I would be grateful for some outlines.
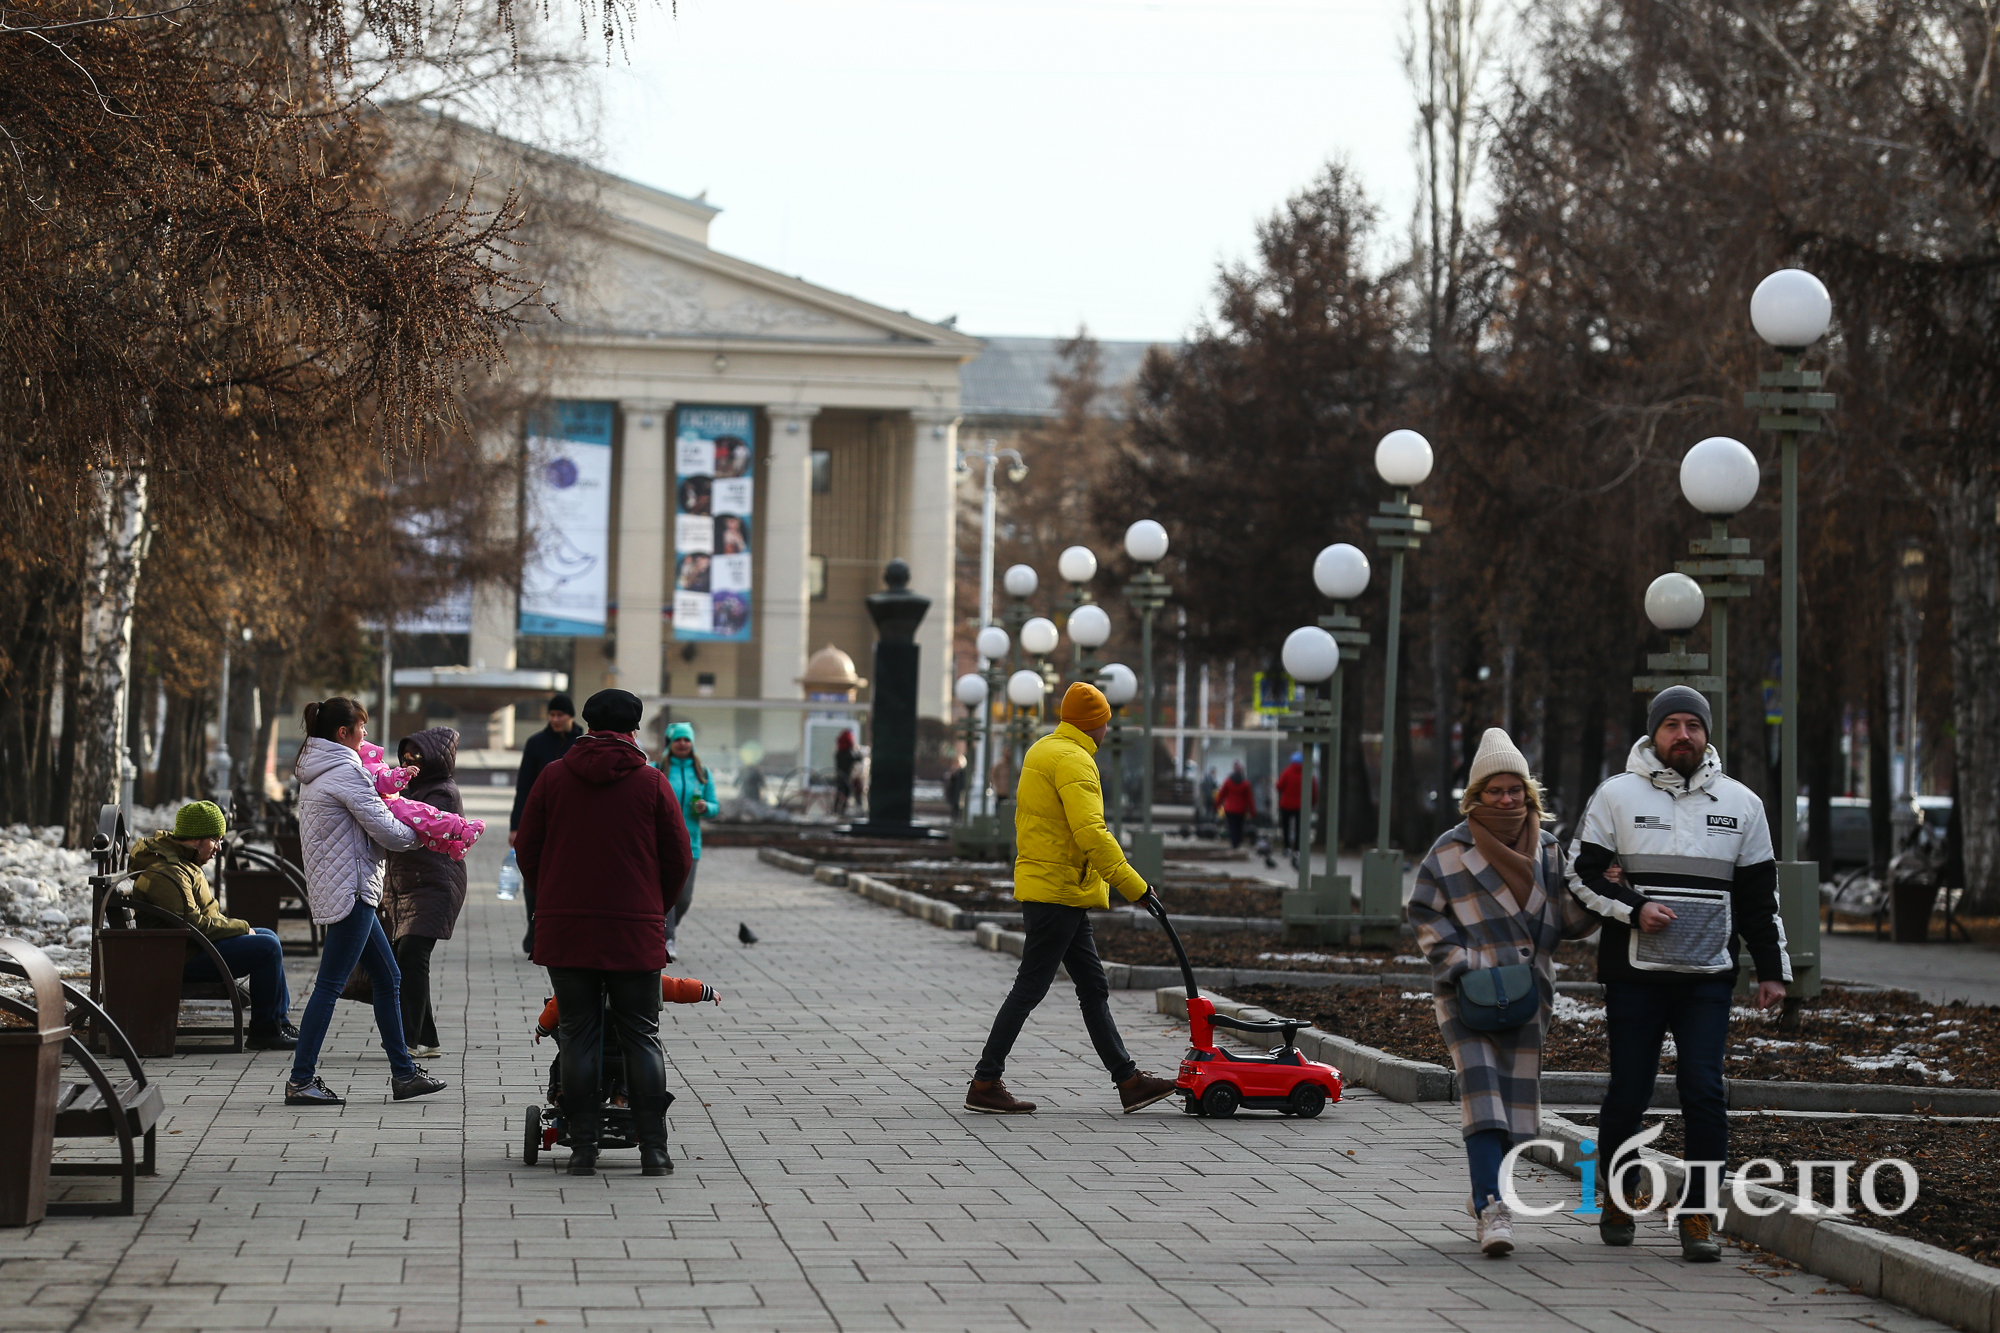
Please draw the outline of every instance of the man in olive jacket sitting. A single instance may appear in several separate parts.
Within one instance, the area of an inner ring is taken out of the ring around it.
[[[1128,1114],[1171,1095],[1176,1084],[1139,1070],[1124,1046],[1108,1004],[1109,989],[1087,912],[1109,908],[1109,885],[1134,902],[1151,892],[1105,824],[1099,775],[1093,757],[1108,728],[1111,710],[1101,691],[1079,681],[1064,696],[1058,728],[1028,749],[1016,791],[1015,898],[1023,902],[1026,938],[1017,978],[994,1023],[965,1100],[966,1109],[991,1114],[1030,1114],[1036,1104],[1012,1098],[1001,1081],[1006,1060],[1028,1016],[1045,996],[1059,967],[1066,966],[1075,986],[1086,1027]]]
[[[288,1019],[289,1003],[281,941],[275,933],[223,915],[202,868],[215,854],[226,834],[225,816],[215,803],[198,800],[180,808],[173,829],[141,842],[132,852],[129,867],[137,873],[132,894],[138,900],[172,913],[199,931],[213,944],[234,977],[249,977],[253,1012],[245,1043],[251,1049],[291,1050],[297,1046],[297,1032]],[[190,940],[183,978],[201,981],[218,980],[211,958]]]

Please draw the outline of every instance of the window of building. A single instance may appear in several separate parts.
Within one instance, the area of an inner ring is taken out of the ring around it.
[[[825,600],[827,596],[827,558],[822,555],[810,555],[809,560],[809,591],[811,600]]]
[[[810,450],[811,490],[813,494],[828,494],[831,490],[831,473],[830,450]]]

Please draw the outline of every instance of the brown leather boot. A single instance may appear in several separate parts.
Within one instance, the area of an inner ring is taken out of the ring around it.
[[[1001,1080],[984,1081],[975,1079],[970,1083],[964,1105],[967,1110],[989,1114],[1029,1114],[1037,1108],[1035,1103],[1016,1099],[1007,1090]]]
[[[1145,1071],[1139,1071],[1118,1086],[1123,1113],[1130,1114],[1153,1104],[1175,1093],[1178,1087],[1174,1081],[1161,1078]]]

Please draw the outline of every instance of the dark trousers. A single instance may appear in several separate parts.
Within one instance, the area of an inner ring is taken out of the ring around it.
[[[405,935],[394,941],[393,951],[401,976],[401,1007],[406,1038],[413,1047],[427,1048],[440,1046],[431,995],[430,973],[431,955],[438,940],[418,935]]]
[[[1108,1006],[1109,988],[1086,909],[1039,902],[1023,903],[1026,938],[1016,979],[995,1020],[974,1077],[982,1081],[1002,1078],[1007,1058],[1027,1018],[1046,995],[1059,967],[1066,967],[1074,984],[1084,1022],[1101,1061],[1117,1084],[1137,1073],[1136,1063],[1126,1051]]]
[[[275,1031],[288,1017],[289,995],[285,976],[282,945],[277,934],[266,928],[256,928],[249,934],[211,941],[234,977],[249,977],[252,1008],[251,1029],[261,1034]],[[213,963],[205,952],[189,959],[184,968],[184,979],[194,981],[218,980]]]
[[[560,1075],[563,1111],[574,1129],[583,1128],[593,1145],[600,1120],[602,1052],[606,1022],[622,1053],[626,1085],[634,1111],[643,1114],[656,1105],[663,1114],[666,1094],[663,1053],[657,1036],[662,991],[659,971],[613,971],[552,967],[548,970],[558,1007],[560,1031]]]
[[[1245,823],[1247,815],[1239,813],[1225,813],[1224,817],[1226,824],[1231,847],[1236,848],[1240,847],[1244,838]]]
[[[694,897],[696,875],[699,868],[699,856],[691,864],[682,889],[667,920],[667,938],[670,943],[677,938],[677,927],[690,908]]]
[[[1282,847],[1287,851],[1297,850],[1300,828],[1300,811],[1296,809],[1281,809],[1279,815]]]
[[[1671,1031],[1676,1043],[1676,1081],[1682,1112],[1686,1162],[1724,1162],[1728,1152],[1727,1094],[1724,1079],[1724,1054],[1734,984],[1729,978],[1677,977],[1658,981],[1610,981],[1605,985],[1610,1077],[1599,1120],[1599,1180],[1608,1184],[1610,1165],[1619,1145],[1636,1132],[1652,1097],[1664,1036]],[[1687,1207],[1712,1205],[1704,1172],[1690,1172]]]

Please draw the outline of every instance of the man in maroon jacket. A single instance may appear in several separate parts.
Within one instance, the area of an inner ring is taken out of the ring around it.
[[[621,1049],[644,1176],[666,1175],[673,1167],[666,1145],[664,1060],[657,1036],[667,919],[693,864],[685,821],[664,774],[651,767],[635,740],[642,714],[642,701],[624,690],[608,689],[591,696],[582,713],[590,732],[543,770],[524,807],[516,841],[517,864],[535,905],[533,962],[547,968],[559,1008],[561,1103],[573,1149],[569,1174],[593,1175],[601,1123],[600,1068],[605,1013]]]

